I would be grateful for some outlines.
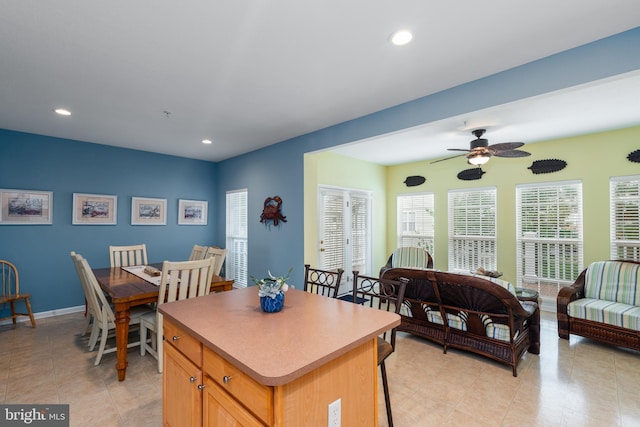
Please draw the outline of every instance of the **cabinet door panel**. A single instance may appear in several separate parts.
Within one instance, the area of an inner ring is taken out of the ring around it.
[[[224,390],[216,384],[217,383],[207,376],[205,376],[204,403],[204,422],[205,426],[228,427],[264,427],[264,425]]]
[[[202,426],[202,392],[198,390],[198,385],[202,384],[202,371],[191,362],[170,344],[164,344],[163,389],[163,421],[165,426],[178,427],[197,427]]]

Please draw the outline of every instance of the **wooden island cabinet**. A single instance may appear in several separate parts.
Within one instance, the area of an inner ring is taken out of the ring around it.
[[[400,318],[396,314],[374,310],[354,304],[293,289],[286,293],[284,310],[277,313],[262,313],[256,288],[252,287],[161,305],[159,309],[163,316],[164,351],[163,384],[163,424],[171,426],[328,426],[329,404],[340,399],[340,425],[345,426],[372,426],[378,424],[377,359],[376,336],[400,323]]]

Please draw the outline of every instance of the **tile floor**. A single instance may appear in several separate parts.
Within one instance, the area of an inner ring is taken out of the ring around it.
[[[395,427],[443,426],[640,426],[640,353],[611,347],[576,337],[569,341],[558,339],[554,314],[542,313],[542,347],[540,356],[526,354],[519,364],[518,378],[512,377],[510,367],[457,350],[450,350],[445,356],[440,346],[400,333],[396,353],[387,361]],[[8,325],[0,326],[0,403],[70,403],[70,426],[161,426],[161,374],[157,373],[155,359],[149,356],[140,357],[137,348],[130,350],[126,381],[117,382],[114,353],[105,355],[100,366],[93,366],[94,354],[86,350],[87,339],[78,335],[83,323],[82,313],[39,319],[36,330],[22,322],[14,329]],[[387,426],[384,402],[380,386],[379,410],[380,426]]]

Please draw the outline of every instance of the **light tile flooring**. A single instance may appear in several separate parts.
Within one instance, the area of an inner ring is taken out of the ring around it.
[[[512,377],[511,368],[458,350],[449,350],[445,356],[441,347],[411,336],[400,334],[395,354],[387,361],[395,427],[451,426],[640,426],[640,353],[611,347],[573,336],[570,341],[558,339],[554,315],[543,312],[541,355],[526,354],[519,365],[517,378]],[[130,350],[126,381],[117,382],[114,353],[105,355],[100,366],[93,366],[95,354],[87,352],[86,341],[77,334],[84,322],[80,313],[39,320],[36,330],[22,322],[14,329],[10,326],[0,326],[0,403],[70,403],[70,426],[161,426],[161,374],[157,373],[155,359],[149,356],[140,357],[137,348]],[[387,426],[381,385],[379,408],[380,426]]]

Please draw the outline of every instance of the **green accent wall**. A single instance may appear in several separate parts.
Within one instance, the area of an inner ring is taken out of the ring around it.
[[[372,209],[373,213],[373,248],[372,252],[373,262],[371,274],[377,275],[379,267],[383,265],[388,257],[386,253],[387,207],[387,196],[386,192],[387,180],[387,167],[350,158],[327,151],[317,153],[305,154],[304,161],[304,262],[314,266],[318,265],[318,260],[320,244],[318,240],[318,189],[319,185],[338,187],[343,187],[349,189],[371,191],[373,195]],[[350,270],[345,273],[350,275]]]
[[[640,126],[623,129],[527,144],[522,148],[532,154],[527,158],[492,158],[482,169],[486,172],[480,180],[464,181],[457,178],[459,171],[471,168],[462,157],[432,164],[431,160],[386,167],[348,158],[327,151],[305,155],[304,168],[305,262],[317,264],[317,187],[322,184],[374,191],[374,266],[382,266],[396,245],[396,224],[397,220],[396,199],[399,194],[433,192],[435,196],[435,267],[444,270],[448,269],[447,252],[448,218],[448,191],[454,189],[496,187],[498,204],[498,266],[507,280],[516,281],[515,214],[515,191],[518,184],[580,180],[583,185],[584,257],[585,266],[594,261],[608,259],[610,255],[609,200],[609,178],[615,176],[640,175],[640,164],[626,160],[629,153],[640,148]],[[554,173],[534,174],[528,169],[534,160],[559,159],[567,162],[567,168]],[[408,188],[403,181],[410,175],[422,175],[427,179],[424,184]]]

